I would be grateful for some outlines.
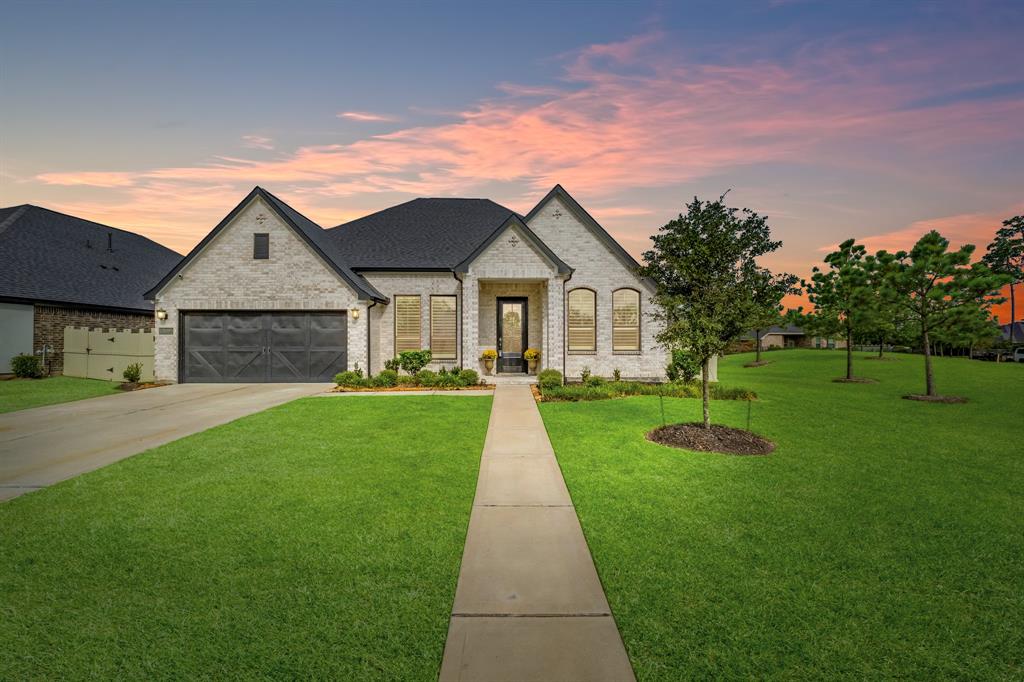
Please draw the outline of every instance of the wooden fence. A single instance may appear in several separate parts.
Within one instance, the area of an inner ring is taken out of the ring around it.
[[[68,326],[64,330],[64,375],[68,376],[117,381],[123,381],[123,372],[128,365],[137,362],[142,365],[141,381],[152,381],[154,376],[154,330],[139,331],[91,329]]]

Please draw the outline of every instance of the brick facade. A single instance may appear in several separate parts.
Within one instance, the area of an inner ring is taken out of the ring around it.
[[[91,328],[126,330],[147,330],[153,328],[153,316],[148,314],[109,312],[72,307],[35,304],[34,308],[33,331],[33,349],[37,351],[45,345],[52,347],[53,353],[46,356],[50,375],[62,374],[63,370],[64,328],[68,326]]]
[[[169,328],[172,333],[158,333],[156,337],[155,374],[161,380],[178,381],[180,311],[200,310],[275,310],[360,311],[359,319],[348,318],[348,368],[367,368],[367,302],[358,300],[357,294],[260,198],[256,197],[157,295],[156,308],[167,311],[167,319],[158,323],[159,328]],[[253,259],[253,237],[255,233],[269,233],[269,259]]]

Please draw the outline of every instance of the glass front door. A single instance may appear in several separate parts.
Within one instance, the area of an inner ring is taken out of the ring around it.
[[[527,300],[523,298],[497,298],[497,344],[499,356],[498,363],[498,371],[509,373],[525,373],[527,368],[523,355],[527,345]]]

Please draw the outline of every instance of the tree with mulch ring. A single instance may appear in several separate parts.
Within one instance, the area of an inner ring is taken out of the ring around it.
[[[752,362],[746,363],[742,366],[745,368],[752,368],[765,366],[772,363],[771,361],[765,360],[757,360]]]
[[[662,426],[647,433],[647,440],[672,447],[700,452],[708,452],[737,455],[767,455],[775,449],[775,444],[769,440],[749,431],[716,424],[711,425],[710,429],[705,428],[704,423],[682,423]]]
[[[958,404],[967,403],[968,399],[964,397],[954,396],[930,395],[914,394],[903,395],[903,399],[916,401],[927,402],[953,404]]]

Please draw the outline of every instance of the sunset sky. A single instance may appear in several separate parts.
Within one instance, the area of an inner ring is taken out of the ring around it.
[[[785,246],[764,264],[804,275],[833,245],[853,235],[873,249],[906,247],[933,226],[956,243],[973,242],[983,250],[1002,219],[1024,212],[1024,2],[828,2],[768,0],[746,3],[407,3],[216,3],[6,3],[0,33],[0,206],[33,203],[144,234],[181,252],[187,251],[257,183],[327,227],[418,196],[488,197],[524,213],[555,183],[561,183],[629,250],[639,256],[652,233],[696,194],[709,199],[730,188],[730,203],[763,212]]]

